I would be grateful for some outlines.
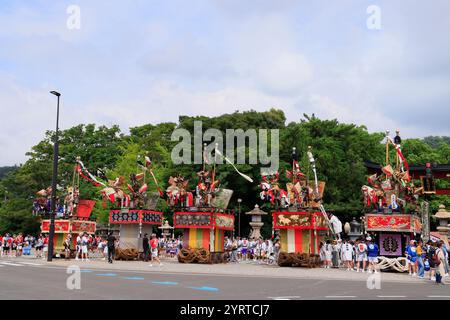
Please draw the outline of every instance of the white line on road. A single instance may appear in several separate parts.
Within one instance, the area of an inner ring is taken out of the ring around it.
[[[356,296],[325,296],[325,298],[356,298]]]
[[[267,297],[274,300],[285,300],[298,299],[302,297],[299,296],[283,296],[279,297]]]
[[[13,266],[24,266],[22,265],[13,263],[4,261],[1,261],[0,263],[4,265]]]
[[[380,295],[376,297],[383,298],[406,298],[406,296],[400,295]]]
[[[36,263],[30,262],[20,262],[20,263],[28,265],[38,266],[42,266],[43,264]]]

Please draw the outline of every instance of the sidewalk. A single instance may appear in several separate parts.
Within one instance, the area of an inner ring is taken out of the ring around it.
[[[344,268],[338,269],[329,269],[317,268],[311,269],[305,268],[281,267],[274,265],[259,264],[255,262],[246,262],[221,264],[183,264],[178,262],[176,258],[161,258],[163,265],[159,267],[156,262],[150,268],[150,262],[136,261],[115,261],[112,265],[98,258],[87,261],[76,260],[72,259],[68,261],[56,258],[51,263],[37,258],[32,255],[15,258],[18,261],[22,259],[37,261],[41,262],[45,265],[57,267],[66,267],[72,265],[77,265],[84,269],[104,269],[122,271],[147,272],[190,274],[224,275],[229,276],[281,278],[304,279],[335,280],[360,281],[366,281],[371,274],[367,273],[358,273],[355,271],[348,271]],[[410,277],[407,273],[380,272],[381,281],[424,284],[432,281]]]

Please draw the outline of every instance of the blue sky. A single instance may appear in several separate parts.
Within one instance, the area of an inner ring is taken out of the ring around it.
[[[428,135],[450,135],[450,36],[449,1],[395,1],[357,0],[325,1],[275,0],[133,1],[6,1],[0,0],[0,110],[3,118],[0,130],[1,165],[19,164],[26,160],[25,153],[42,138],[45,130],[54,128],[55,100],[48,92],[56,89],[62,93],[61,129],[81,123],[119,124],[124,132],[133,126],[164,121],[177,121],[179,115],[201,115],[212,116],[236,110],[266,110],[273,106],[284,110],[289,121],[298,121],[304,113],[313,113],[322,118],[336,118],[341,121],[367,125],[370,131],[400,128],[403,137],[422,137]],[[78,5],[81,11],[81,30],[69,30],[66,26],[68,5]],[[366,8],[375,4],[381,9],[381,30],[368,30]]]

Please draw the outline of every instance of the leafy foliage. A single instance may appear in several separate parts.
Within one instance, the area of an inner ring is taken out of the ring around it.
[[[185,129],[192,133],[195,121],[202,121],[202,131],[215,128],[225,133],[227,129],[255,129],[257,133],[262,129],[279,129],[280,137],[279,171],[281,186],[288,182],[284,175],[286,169],[291,169],[291,149],[296,146],[302,171],[312,179],[312,173],[306,154],[309,145],[313,148],[319,179],[326,182],[324,201],[326,207],[345,221],[362,212],[361,185],[366,183],[367,171],[363,164],[365,160],[384,163],[384,133],[369,133],[365,126],[341,123],[336,120],[323,120],[305,114],[300,121],[286,124],[286,118],[282,110],[272,109],[266,112],[248,111],[232,113],[210,118],[201,116],[180,116],[178,123],[148,124],[131,128],[128,135],[121,134],[118,126],[107,127],[103,126],[97,127],[93,124],[75,126],[60,133],[58,184],[60,194],[72,183],[75,160],[78,155],[90,170],[103,169],[110,180],[122,175],[129,184],[129,175],[140,171],[136,163],[137,157],[147,155],[152,159],[155,176],[162,189],[166,188],[169,177],[180,174],[190,180],[189,189],[194,190],[197,179],[195,173],[203,169],[201,164],[174,165],[171,160],[171,151],[178,141],[171,141],[173,129]],[[10,169],[0,169],[0,200],[7,193],[7,202],[0,201],[0,232],[19,232],[34,233],[39,231],[38,219],[31,215],[31,203],[36,191],[51,185],[54,131],[47,131],[43,140],[28,152],[29,160],[19,167]],[[239,212],[237,198],[241,198],[241,235],[249,234],[249,219],[245,212],[250,211],[257,204],[267,211],[271,210],[260,203],[259,194],[260,165],[239,164],[237,169],[253,178],[253,184],[239,177],[230,165],[219,163],[216,167],[216,176],[220,181],[220,187],[234,190],[229,208]],[[427,162],[450,163],[450,137],[428,137],[424,139],[404,139],[401,147],[410,164],[423,164]],[[82,198],[98,200],[92,215],[100,222],[107,223],[109,211],[101,206],[100,189],[83,180],[80,183]],[[450,206],[450,201],[448,197],[430,197],[432,213],[440,203]],[[271,215],[263,217],[265,224],[262,230],[264,236],[271,235]],[[172,224],[172,214],[161,200],[159,209],[163,210],[165,216]],[[148,172],[146,178],[150,191],[156,191],[156,185]],[[247,160],[250,153],[256,151],[246,149]],[[239,218],[236,214],[236,232]],[[437,182],[446,186],[447,181]],[[211,164],[205,169],[212,170]]]

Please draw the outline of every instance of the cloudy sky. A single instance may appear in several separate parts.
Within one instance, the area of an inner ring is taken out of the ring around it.
[[[0,130],[0,165],[22,164],[26,159],[25,153],[42,138],[46,129],[54,129],[56,100],[48,91],[57,90],[62,93],[60,125],[62,129],[81,123],[119,124],[124,132],[131,126],[177,120],[179,115],[218,115],[223,113],[253,109],[261,111],[274,107],[284,110],[289,121],[298,121],[304,113],[313,113],[322,118],[336,118],[341,121],[367,125],[370,131],[379,131],[401,129],[403,137],[422,137],[428,135],[450,135],[450,1],[380,0],[303,1],[299,0],[181,0],[87,1],[0,0],[0,110],[2,116]],[[368,8],[377,4],[381,14],[381,30],[367,28]],[[71,4],[80,8],[80,29],[68,29],[67,24],[74,16],[66,11]]]

